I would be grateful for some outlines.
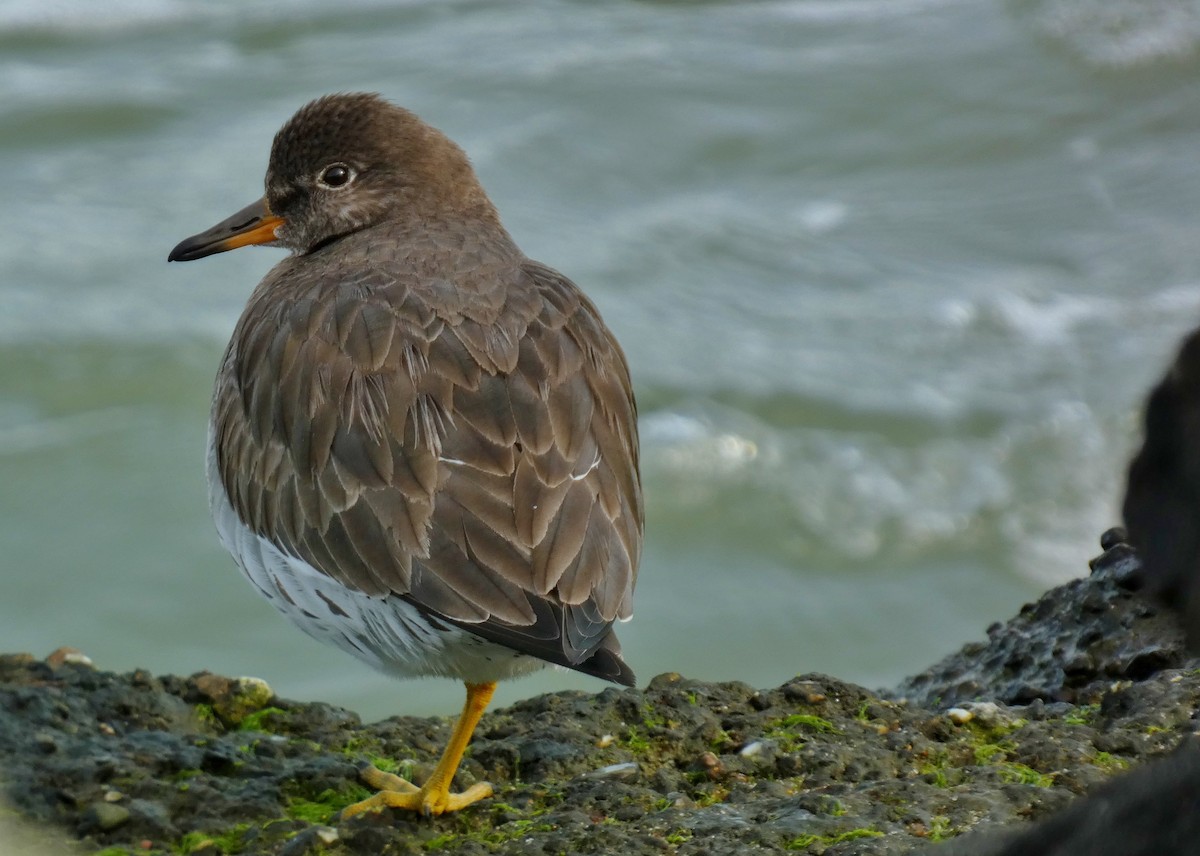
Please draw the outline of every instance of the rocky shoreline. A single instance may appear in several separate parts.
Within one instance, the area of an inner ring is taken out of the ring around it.
[[[326,856],[524,853],[720,854],[778,852],[821,854],[990,853],[1003,849],[1003,833],[1051,815],[1124,770],[1164,756],[1191,738],[1200,697],[1200,676],[1173,618],[1136,593],[1139,563],[1130,549],[1109,536],[1090,576],[1058,587],[946,660],[882,694],[820,674],[801,675],[771,690],[660,675],[642,689],[546,694],[485,715],[457,781],[461,787],[487,779],[497,788],[495,798],[451,816],[425,821],[387,811],[342,822],[338,810],[367,794],[354,779],[362,763],[393,764],[419,779],[432,767],[450,729],[451,719],[397,717],[364,726],[353,713],[324,704],[280,700],[261,681],[202,674],[187,678],[99,671],[82,656],[60,651],[43,661],[26,654],[0,655],[0,777],[8,805],[0,816],[22,819],[22,830],[0,828],[9,843],[42,838],[46,853]]]

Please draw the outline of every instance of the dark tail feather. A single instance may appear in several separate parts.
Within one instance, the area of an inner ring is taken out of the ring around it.
[[[453,619],[426,607],[409,595],[401,595],[405,599],[428,617],[455,625],[480,637],[519,652],[599,678],[627,686],[636,686],[636,677],[621,656],[621,648],[610,623],[598,617],[591,619],[587,609],[565,607],[547,600],[535,600],[533,604],[537,619],[533,625],[510,625],[494,620],[475,623]],[[590,642],[598,637],[602,637],[594,646]]]
[[[620,645],[614,632],[610,632],[596,650],[585,660],[577,665],[571,665],[570,668],[599,678],[630,687],[636,686],[636,678],[632,670],[622,658]]]

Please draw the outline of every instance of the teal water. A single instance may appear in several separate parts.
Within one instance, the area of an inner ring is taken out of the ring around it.
[[[794,0],[790,2],[462,2],[242,4],[173,0],[0,4],[0,558],[0,650],[45,653],[64,643],[83,649],[103,668],[260,675],[286,696],[344,703],[369,717],[456,710],[461,690],[449,681],[395,683],[296,632],[250,591],[218,544],[206,510],[202,447],[215,363],[248,293],[280,252],[248,250],[168,268],[168,249],[258,196],[272,133],[304,101],[330,91],[374,89],[415,110],[466,147],[509,228],[527,253],[566,272],[593,296],[628,351],[640,400],[648,537],[634,621],[621,630],[626,652],[643,681],[664,670],[766,686],[814,669],[877,686],[924,667],[1053,584],[1084,573],[1100,532],[1114,522],[1141,401],[1184,331],[1200,321],[1200,14],[1190,2],[1096,0]],[[589,678],[549,671],[501,689],[501,702],[550,689],[601,687]]]

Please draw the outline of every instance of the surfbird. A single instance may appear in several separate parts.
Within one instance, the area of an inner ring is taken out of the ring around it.
[[[252,585],[299,628],[395,677],[450,676],[466,683],[466,703],[437,767],[421,787],[370,766],[362,776],[378,793],[346,809],[346,816],[386,806],[435,815],[459,809],[492,794],[485,782],[455,794],[449,790],[465,749],[498,681],[554,664],[628,686],[635,684],[614,632],[614,622],[630,618],[643,532],[636,408],[625,356],[592,302],[566,276],[525,256],[510,237],[461,148],[412,113],[370,93],[321,97],[300,109],[274,137],[262,199],[173,248],[168,259],[185,262],[251,244],[279,245],[291,251],[254,289],[225,350],[215,384],[206,457],[210,504],[220,538]]]

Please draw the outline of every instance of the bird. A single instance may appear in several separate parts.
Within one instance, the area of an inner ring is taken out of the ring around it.
[[[175,246],[168,261],[189,261],[250,245],[279,246],[291,251],[254,288],[223,355],[214,385],[206,457],[210,509],[221,541],[254,588],[300,629],[395,677],[449,676],[466,684],[466,702],[437,765],[421,786],[369,765],[359,775],[376,793],[344,809],[343,818],[387,807],[433,816],[459,810],[493,794],[488,782],[450,792],[464,752],[498,682],[553,664],[627,686],[636,685],[613,628],[631,615],[644,529],[636,404],[626,357],[592,301],[565,275],[524,255],[504,227],[464,151],[440,131],[374,92],[322,96],[300,108],[278,131],[271,146],[263,198]]]
[[[1128,540],[1136,549],[1142,566],[1142,577],[1146,590],[1179,614],[1192,654],[1200,654],[1200,440],[1200,330],[1193,330],[1180,344],[1175,360],[1149,395],[1144,412],[1142,445],[1129,464],[1122,508]]]

